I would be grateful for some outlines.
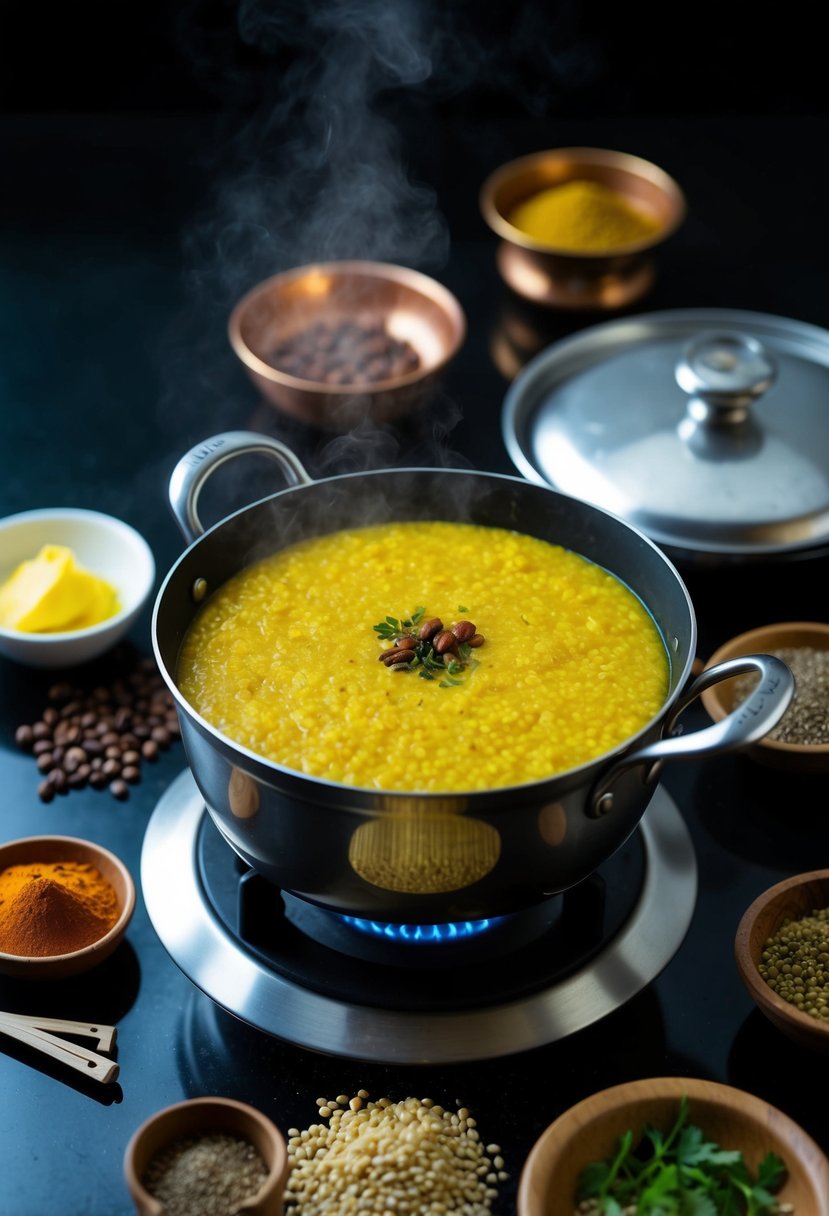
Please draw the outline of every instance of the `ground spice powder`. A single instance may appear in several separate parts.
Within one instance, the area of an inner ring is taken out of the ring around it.
[[[117,920],[120,912],[117,895],[113,887],[94,866],[82,862],[64,861],[10,866],[0,874],[0,952],[29,957],[44,957],[70,953],[93,943],[105,934]]]
[[[577,179],[542,190],[519,204],[508,217],[511,224],[535,240],[549,246],[571,252],[600,253],[635,244],[654,236],[661,226],[657,219],[630,203],[619,193],[597,181]]]
[[[257,1149],[246,1140],[223,1133],[212,1133],[199,1138],[188,1138],[175,1141],[152,1158],[141,1180],[145,1189],[163,1205],[165,1216],[235,1216],[243,1203],[257,1192],[268,1178],[268,1171]]]
[[[766,738],[784,743],[814,746],[829,744],[829,650],[821,650],[806,646],[794,646],[768,650],[769,654],[782,660],[791,670],[795,683],[795,691],[792,701],[777,725],[767,733]],[[734,685],[736,698],[739,703],[755,688],[759,680],[755,673],[738,677]]]

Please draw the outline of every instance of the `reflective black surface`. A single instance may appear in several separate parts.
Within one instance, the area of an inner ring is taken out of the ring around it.
[[[198,439],[228,428],[264,429],[294,445],[313,473],[404,463],[440,463],[512,473],[500,435],[500,406],[510,378],[532,353],[593,319],[542,315],[507,294],[495,272],[493,239],[478,214],[477,191],[487,172],[506,159],[545,146],[582,143],[629,150],[664,165],[688,192],[689,219],[658,257],[659,277],[643,308],[706,307],[753,308],[821,325],[829,324],[829,246],[824,235],[829,123],[821,115],[577,118],[479,120],[460,106],[422,133],[414,122],[403,140],[418,180],[428,183],[447,236],[445,257],[435,245],[420,265],[456,291],[470,321],[467,341],[431,410],[398,429],[334,438],[305,432],[260,403],[226,344],[225,319],[236,290],[277,269],[266,241],[257,250],[215,201],[239,165],[222,165],[227,147],[204,115],[7,115],[0,124],[7,187],[0,202],[0,319],[4,349],[0,396],[0,515],[51,504],[94,507],[120,516],[140,529],[154,548],[160,578],[181,549],[166,501],[167,478],[178,456]],[[313,1121],[315,1097],[367,1089],[374,1096],[416,1094],[469,1105],[487,1142],[501,1143],[513,1181],[503,1188],[498,1213],[511,1213],[521,1165],[538,1134],[562,1109],[599,1088],[636,1077],[672,1073],[708,1077],[749,1089],[782,1108],[829,1150],[829,1123],[820,1078],[826,1066],[786,1040],[754,1010],[733,966],[733,938],[741,913],[759,891],[788,874],[829,864],[826,778],[779,775],[735,754],[667,769],[663,781],[689,824],[698,857],[700,888],[695,918],[678,953],[652,985],[617,1013],[566,1041],[503,1061],[429,1069],[351,1064],[269,1038],[216,1009],[172,964],[150,925],[140,897],[125,945],[95,973],[51,986],[0,980],[0,1009],[111,1022],[118,1026],[119,1082],[95,1088],[0,1038],[0,1207],[1,1216],[127,1216],[131,1209],[122,1174],[122,1156],[131,1133],[153,1110],[184,1097],[219,1092],[255,1103],[285,1129]],[[143,833],[154,805],[185,764],[179,747],[165,752],[124,804],[88,789],[41,805],[34,762],[12,742],[16,724],[36,720],[55,675],[0,663],[0,835],[4,840],[43,832],[91,837],[117,852],[137,876]],[[738,568],[683,571],[697,611],[702,658],[734,632],[777,619],[826,619],[826,559]],[[269,467],[217,486],[209,496],[216,518],[273,476]],[[149,652],[149,609],[131,637],[137,650]],[[381,252],[393,259],[394,242],[386,233]]]

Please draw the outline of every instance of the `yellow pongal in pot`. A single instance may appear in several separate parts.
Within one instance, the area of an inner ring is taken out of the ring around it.
[[[481,525],[430,521],[389,523],[339,531],[294,544],[239,572],[210,597],[186,632],[176,675],[181,692],[195,711],[230,740],[271,761],[313,777],[365,788],[407,792],[454,792],[490,789],[546,779],[598,757],[630,738],[660,712],[668,691],[669,661],[660,631],[641,600],[617,578],[575,553],[526,534]],[[421,643],[418,636],[436,619],[448,630],[459,621],[474,623],[474,636],[441,656],[435,635]],[[419,649],[413,663],[377,662],[395,644]]]

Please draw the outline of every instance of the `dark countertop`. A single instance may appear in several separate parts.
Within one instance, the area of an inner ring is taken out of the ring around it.
[[[340,442],[308,433],[262,406],[230,353],[225,334],[227,311],[240,290],[279,267],[279,253],[259,225],[262,181],[250,181],[244,218],[234,225],[229,186],[242,159],[201,115],[10,115],[0,120],[0,138],[8,185],[0,202],[0,323],[4,356],[0,393],[0,516],[51,504],[91,507],[120,516],[141,530],[154,549],[160,580],[183,546],[167,506],[167,481],[175,461],[190,445],[221,430],[253,428],[278,435],[300,452],[314,476],[349,468],[441,463],[513,473],[500,433],[500,408],[513,370],[502,366],[504,329],[515,306],[494,270],[494,240],[478,213],[477,193],[484,176],[501,161],[544,146],[585,144],[629,150],[664,165],[686,189],[690,211],[685,227],[658,253],[658,283],[638,311],[693,307],[753,309],[829,326],[829,244],[823,239],[828,168],[823,156],[829,121],[820,116],[553,119],[481,124],[457,112],[430,126],[428,140],[405,131],[417,176],[433,190],[430,236],[416,261],[455,291],[468,314],[469,339],[446,377],[439,406],[398,432],[368,433]],[[284,1129],[312,1122],[315,1097],[367,1088],[373,1097],[416,1095],[469,1105],[487,1142],[500,1142],[513,1180],[503,1188],[498,1214],[511,1212],[522,1163],[541,1129],[570,1104],[616,1081],[666,1073],[706,1077],[750,1090],[788,1112],[829,1151],[829,1121],[819,1080],[824,1064],[789,1042],[756,1012],[736,973],[731,950],[739,916],[757,893],[781,877],[827,864],[826,779],[782,776],[733,754],[666,769],[664,782],[694,837],[700,890],[692,925],[676,955],[652,984],[616,1013],[559,1043],[480,1064],[420,1068],[361,1063],[303,1050],[252,1029],[217,1009],[185,978],[160,944],[140,898],[125,945],[95,973],[51,987],[0,980],[0,1009],[110,1021],[118,1026],[119,1083],[95,1089],[0,1039],[0,1215],[124,1216],[132,1210],[122,1175],[123,1152],[132,1132],[153,1110],[188,1096],[220,1092],[256,1104]],[[53,676],[2,662],[0,666],[0,839],[54,832],[93,838],[119,854],[137,878],[143,833],[157,800],[186,764],[179,744],[164,754],[124,804],[89,789],[41,805],[33,761],[13,745],[14,726],[37,718]],[[774,619],[825,619],[826,560],[813,560],[716,571],[683,570],[697,612],[702,658],[734,632]],[[542,345],[601,318],[557,316],[544,320]],[[415,263],[415,245],[384,233],[377,256]],[[130,637],[138,651],[150,653],[149,609]]]

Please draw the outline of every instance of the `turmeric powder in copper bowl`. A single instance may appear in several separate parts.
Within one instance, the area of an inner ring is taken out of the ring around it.
[[[517,294],[538,304],[564,309],[609,311],[629,305],[649,292],[655,280],[654,249],[675,233],[685,218],[687,207],[682,190],[666,172],[651,162],[627,153],[591,148],[563,148],[530,154],[499,167],[485,181],[479,199],[486,224],[501,238],[496,255],[497,268],[505,281]]]
[[[136,905],[135,883],[123,862],[110,851],[90,841],[67,836],[37,836],[18,839],[0,846],[0,973],[20,978],[55,980],[81,974],[107,959],[122,941]]]

